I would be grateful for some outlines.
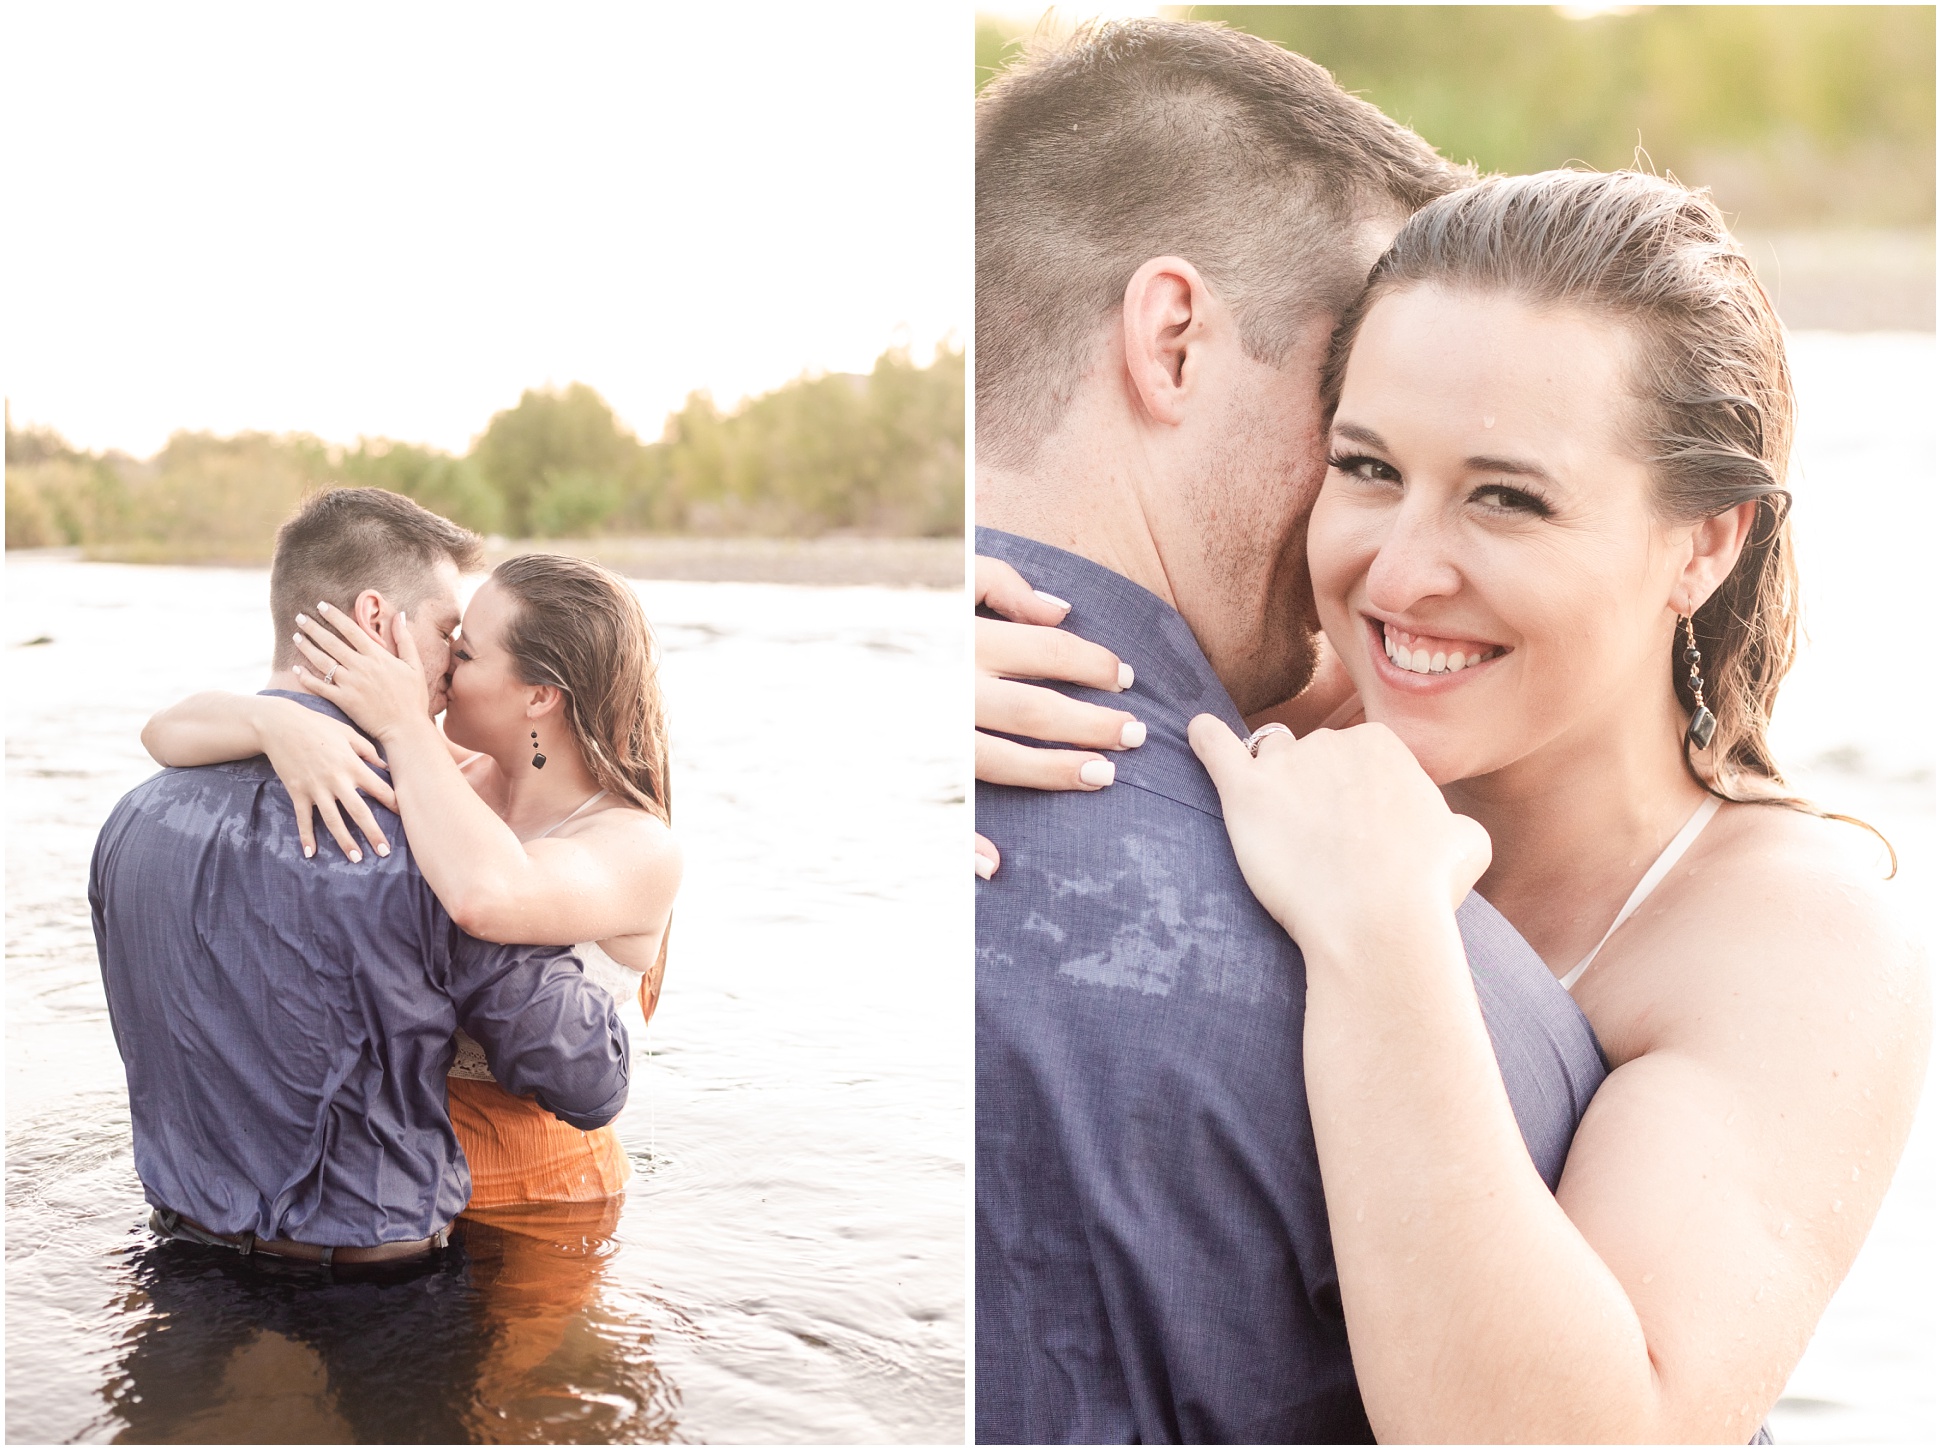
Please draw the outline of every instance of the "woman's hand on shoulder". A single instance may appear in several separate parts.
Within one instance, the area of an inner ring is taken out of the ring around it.
[[[366,795],[395,813],[398,804],[391,786],[371,768],[386,764],[376,746],[358,731],[329,716],[287,700],[273,699],[264,702],[281,708],[265,711],[258,727],[264,753],[291,796],[305,857],[315,856],[315,819],[321,817],[329,834],[350,861],[359,862],[363,856],[346,822],[346,816],[380,856],[389,855],[390,843],[372,813]]]
[[[976,561],[976,604],[1003,617],[976,619],[976,775],[980,781],[1048,790],[1096,790],[1112,782],[1113,767],[1098,751],[1133,749],[1145,739],[1145,727],[1131,713],[1078,701],[1043,686],[1021,683],[1028,679],[1063,681],[1115,692],[1130,687],[1133,672],[1112,652],[1057,627],[1069,612],[1070,605],[1032,590],[1014,568],[1000,560],[979,555]],[[1087,748],[1079,750],[1030,747],[986,733],[990,731]]]
[[[1133,672],[1110,651],[1058,628],[1070,610],[1070,604],[1034,590],[1011,565],[994,558],[979,555],[975,562],[976,605],[1002,617],[975,620],[975,776],[983,782],[1045,790],[1097,791],[1113,781],[1116,770],[1100,751],[1119,751],[1143,744],[1146,728],[1132,714],[1071,699],[1052,689],[1020,682],[1029,679],[1064,681],[1117,692],[1130,686]],[[976,874],[988,879],[1000,864],[998,849],[982,835],[974,837]],[[1085,748],[1079,749],[1032,747],[991,732]]]
[[[1439,927],[1487,868],[1492,855],[1489,836],[1478,822],[1451,812],[1440,792],[1398,737],[1381,724],[1365,724],[1344,730],[1319,729],[1298,740],[1284,728],[1262,737],[1257,756],[1216,716],[1200,715],[1189,724],[1189,741],[1219,791],[1224,818],[1243,874],[1256,897],[1309,954],[1341,951],[1371,933],[1420,921]]]

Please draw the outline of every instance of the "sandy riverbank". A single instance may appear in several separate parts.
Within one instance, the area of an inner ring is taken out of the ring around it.
[[[956,538],[891,538],[836,536],[802,539],[669,536],[616,536],[588,539],[511,541],[495,538],[488,542],[488,564],[528,551],[558,552],[593,560],[631,578],[715,582],[745,582],[835,585],[886,585],[955,590],[963,585],[963,542]],[[143,553],[138,559],[117,551],[69,549],[9,550],[7,558],[267,567],[268,558],[201,559],[161,557]]]

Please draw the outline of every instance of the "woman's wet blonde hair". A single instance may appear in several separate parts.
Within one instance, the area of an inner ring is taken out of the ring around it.
[[[1785,475],[1794,433],[1794,396],[1780,322],[1754,271],[1708,194],[1648,173],[1556,171],[1491,179],[1426,204],[1401,230],[1335,333],[1322,384],[1327,405],[1337,404],[1350,350],[1365,316],[1381,298],[1423,283],[1511,294],[1538,306],[1574,307],[1624,324],[1634,341],[1632,442],[1653,473],[1658,514],[1676,523],[1703,520],[1749,501],[1758,505],[1755,523],[1733,570],[1693,616],[1708,704],[1719,722],[1709,751],[1683,746],[1687,769],[1706,790],[1729,800],[1781,798],[1785,784],[1766,740],[1774,698],[1797,653],[1799,602]],[[1686,679],[1683,632],[1675,631],[1667,665],[1671,686],[1688,714],[1695,706]]]
[[[636,595],[623,578],[595,564],[562,555],[528,554],[503,561],[491,575],[515,604],[503,641],[522,683],[553,685],[564,694],[562,715],[596,782],[613,795],[671,824],[667,727],[659,681],[657,643]]]

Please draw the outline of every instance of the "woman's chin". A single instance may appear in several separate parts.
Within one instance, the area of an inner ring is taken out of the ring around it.
[[[1438,787],[1491,772],[1504,764],[1500,751],[1475,731],[1446,720],[1428,720],[1405,712],[1389,713],[1374,707],[1368,710],[1367,721],[1386,725],[1409,750],[1423,770]]]

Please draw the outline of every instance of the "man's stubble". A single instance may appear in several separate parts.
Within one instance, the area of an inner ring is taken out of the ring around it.
[[[1318,662],[1318,629],[1306,553],[1307,524],[1325,469],[1325,455],[1317,432],[1304,428],[1295,438],[1266,398],[1249,398],[1234,405],[1224,441],[1187,485],[1192,515],[1197,522],[1207,593],[1187,617],[1215,671],[1243,714],[1251,714],[1294,697],[1310,681]]]

